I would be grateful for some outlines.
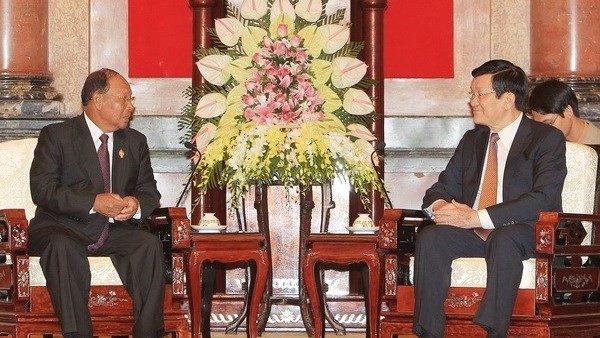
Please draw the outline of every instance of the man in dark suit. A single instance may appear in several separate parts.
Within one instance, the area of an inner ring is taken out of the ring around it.
[[[466,132],[438,181],[427,191],[423,201],[423,208],[436,223],[419,230],[416,243],[414,284],[415,290],[414,333],[421,337],[443,337],[445,322],[444,304],[450,284],[451,264],[453,259],[461,257],[485,257],[487,265],[487,288],[473,320],[487,330],[489,337],[506,337],[511,316],[522,273],[522,261],[535,256],[534,225],[541,211],[561,211],[561,193],[566,173],[564,137],[560,131],[547,125],[533,121],[524,116],[528,91],[528,79],[522,69],[505,60],[491,60],[473,70],[469,102],[476,127]],[[488,166],[492,170],[490,175],[486,174]]]
[[[93,337],[88,302],[90,287],[90,272],[88,256],[110,256],[124,285],[133,299],[135,324],[133,331],[134,337],[159,337],[163,330],[163,305],[165,286],[165,269],[161,243],[156,236],[140,229],[135,222],[147,217],[159,204],[160,197],[153,174],[146,137],[128,126],[134,110],[132,93],[129,83],[118,73],[109,69],[103,69],[89,74],[82,89],[83,114],[64,122],[47,126],[41,130],[30,173],[32,198],[38,207],[30,225],[30,254],[42,256],[40,260],[54,309],[58,316],[65,337]]]

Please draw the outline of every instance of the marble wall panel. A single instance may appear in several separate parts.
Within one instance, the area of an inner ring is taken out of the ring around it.
[[[49,0],[49,69],[54,77],[53,85],[58,92],[62,94],[66,113],[73,114],[81,111],[81,104],[80,93],[89,68],[89,23],[88,16],[89,10],[88,1],[62,0]]]
[[[509,60],[521,67],[524,71],[528,73],[530,69],[530,63],[529,59],[530,51],[530,11],[529,0],[513,0],[509,1],[501,0],[493,0],[491,4],[491,58],[500,58]]]

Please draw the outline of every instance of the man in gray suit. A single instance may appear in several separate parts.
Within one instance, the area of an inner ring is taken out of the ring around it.
[[[419,230],[417,237],[415,257],[415,311],[413,331],[420,337],[443,337],[445,322],[444,304],[450,284],[451,264],[453,259],[461,257],[485,257],[487,265],[487,288],[473,320],[487,330],[488,337],[506,337],[511,316],[522,273],[522,261],[535,256],[534,225],[541,211],[561,211],[561,192],[566,174],[565,153],[565,139],[561,132],[547,125],[533,121],[524,116],[528,92],[528,79],[522,69],[505,60],[491,60],[473,70],[469,102],[476,127],[466,132],[438,181],[425,194],[422,207],[436,223]],[[493,171],[488,175],[487,167]]]
[[[89,337],[93,335],[88,304],[91,277],[87,256],[110,256],[124,285],[133,299],[135,324],[133,331],[134,337],[159,337],[163,330],[163,305],[165,286],[165,269],[161,243],[157,237],[140,229],[135,223],[147,217],[159,204],[160,197],[153,174],[146,137],[128,126],[134,110],[132,93],[129,83],[118,73],[109,69],[103,69],[89,74],[82,89],[83,114],[64,122],[47,126],[41,130],[30,173],[32,198],[38,207],[30,225],[30,254],[42,256],[40,260],[54,309],[58,316],[65,337]]]

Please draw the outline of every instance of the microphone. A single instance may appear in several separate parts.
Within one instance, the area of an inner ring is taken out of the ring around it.
[[[179,207],[183,197],[188,189],[189,186],[194,177],[194,175],[199,164],[201,159],[201,155],[202,155],[195,145],[191,142],[187,141],[183,144],[186,148],[198,153],[200,157],[194,166],[194,167],[187,182],[177,202],[176,207]]]
[[[377,175],[377,177],[382,186],[385,198],[385,202],[386,202],[390,209],[393,209],[392,203],[388,193],[385,187],[383,180],[380,173],[377,169],[373,159],[374,156],[384,151],[386,145],[384,141],[380,141],[375,147],[374,150],[371,154],[371,162],[374,169]]]
[[[194,151],[195,152],[199,152],[199,151],[195,145],[191,142],[190,141],[186,141],[184,144],[185,147],[189,149]]]

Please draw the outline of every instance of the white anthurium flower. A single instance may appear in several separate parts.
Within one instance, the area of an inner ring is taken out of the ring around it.
[[[246,55],[251,56],[260,49],[259,45],[263,42],[263,38],[269,33],[267,31],[261,28],[252,26],[248,26],[243,29],[241,35],[242,47]]]
[[[296,3],[295,10],[296,14],[305,20],[309,22],[316,22],[320,18],[322,11],[323,3],[322,5],[322,0],[300,0]]]
[[[215,19],[215,27],[216,33],[222,43],[227,46],[231,47],[237,44],[241,35],[241,31],[243,30],[244,26],[237,18],[227,17],[228,18]]]
[[[356,124],[351,124],[346,127],[348,131],[348,133],[347,134],[358,138],[367,141],[372,141],[376,140],[376,138],[368,128],[361,124],[358,124],[354,123]]]
[[[361,139],[357,139],[354,143],[356,147],[359,151],[362,156],[366,158],[370,163],[371,159],[371,155],[375,166],[379,166],[379,158],[374,152],[375,149],[371,143],[365,140]]]
[[[295,32],[295,24],[293,19],[289,16],[285,14],[281,14],[273,19],[270,24],[269,29],[270,36],[275,37],[280,35],[278,32],[280,25],[286,25],[287,29],[287,36],[292,36]]]
[[[304,40],[303,44],[309,54],[310,55],[316,58],[320,55],[322,50],[325,43],[323,36],[317,31],[317,26],[312,25],[302,28],[297,34]]]
[[[226,111],[227,107],[226,102],[226,98],[223,94],[219,93],[209,93],[200,98],[195,111],[195,115],[201,118],[211,118],[216,117],[222,115]]]
[[[353,115],[366,115],[374,111],[374,105],[370,97],[362,90],[357,89],[353,88],[349,88],[344,95],[343,102],[343,106],[345,110],[349,113]]]
[[[330,113],[336,110],[342,106],[342,102],[338,95],[329,87],[323,84],[318,86],[315,86],[315,88],[318,92],[320,97],[325,101],[323,104],[323,111],[326,113]]]
[[[268,9],[268,0],[243,0],[243,1],[240,7],[240,12],[242,17],[249,20],[257,20],[263,17],[267,13]]]
[[[294,22],[296,18],[296,14],[293,6],[289,0],[274,0],[272,6],[271,5],[270,18],[271,22],[276,21],[279,16],[283,14],[291,18],[291,21]]]
[[[337,57],[332,62],[332,68],[331,83],[337,88],[345,88],[353,86],[361,80],[365,76],[367,69],[367,65],[362,61],[352,57]]]
[[[230,79],[231,75],[226,69],[233,58],[227,55],[209,55],[199,60],[196,64],[200,72],[204,79],[211,83],[215,85],[220,86],[224,85]]]
[[[212,123],[207,123],[202,125],[195,136],[195,141],[197,149],[201,153],[205,152],[208,145],[214,137],[217,129],[217,126]]]
[[[323,51],[328,54],[333,54],[347,44],[350,38],[350,30],[348,26],[344,26],[336,24],[331,24],[327,25],[320,26],[317,30],[322,36],[324,42]]]
[[[319,59],[314,59],[311,64],[310,69],[314,75],[312,82],[314,86],[324,85],[329,79],[331,75],[332,70],[330,61]]]
[[[244,56],[233,60],[229,65],[227,69],[234,79],[239,83],[244,83],[250,76],[252,74],[250,69],[252,65],[252,58],[248,56]]]

